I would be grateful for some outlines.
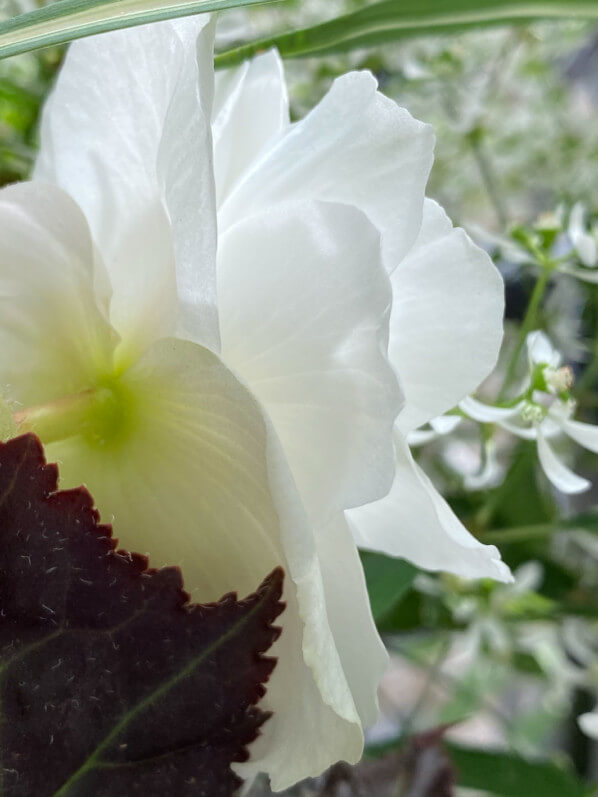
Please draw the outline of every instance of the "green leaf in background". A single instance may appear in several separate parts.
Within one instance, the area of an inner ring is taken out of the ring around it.
[[[43,47],[65,43],[71,40],[116,29],[124,28],[161,20],[261,3],[272,2],[272,0],[60,0],[50,5],[12,18],[0,23],[0,59]]]
[[[410,588],[417,572],[416,568],[405,560],[391,558],[379,553],[369,552],[361,552],[361,556],[374,619],[378,622],[396,606]]]
[[[220,53],[216,59],[216,65],[222,67],[235,65],[258,52],[276,46],[283,57],[319,56],[361,48],[376,46],[410,36],[455,32],[490,25],[521,23],[542,19],[577,18],[598,18],[598,3],[594,0],[487,0],[483,2],[476,0],[383,0],[327,22],[307,28],[265,38]]]
[[[581,797],[592,794],[572,773],[550,761],[527,760],[517,755],[500,751],[488,751],[463,747],[450,743],[445,743],[457,771],[457,781],[460,786],[482,790],[501,797]]]
[[[537,476],[539,470],[535,445],[529,441],[523,441],[519,446],[513,458],[511,466],[504,481],[490,492],[485,505],[478,514],[477,525],[490,530],[497,529],[507,530],[512,527],[543,525],[554,523],[559,516],[558,507],[548,493],[539,486]],[[479,538],[485,543],[499,544],[505,541],[498,532],[488,531],[479,534]]]

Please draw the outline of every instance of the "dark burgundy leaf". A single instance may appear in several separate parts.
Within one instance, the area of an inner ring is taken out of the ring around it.
[[[91,496],[83,489],[57,493],[57,467],[46,464],[38,438],[28,434],[0,446],[0,792],[7,797],[109,797],[187,795],[230,796],[240,782],[230,768],[231,762],[246,760],[247,748],[268,716],[255,707],[276,661],[263,655],[280,633],[272,624],[281,611],[282,570],[273,571],[256,593],[241,601],[229,594],[216,604],[190,606],[178,568],[151,570],[142,556],[117,551],[110,527],[99,525]]]

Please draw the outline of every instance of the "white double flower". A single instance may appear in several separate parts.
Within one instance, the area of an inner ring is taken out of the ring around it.
[[[494,366],[502,335],[502,283],[490,260],[424,194],[433,149],[432,131],[379,93],[370,73],[353,73],[338,79],[321,103],[303,120],[291,125],[281,61],[273,51],[213,80],[213,23],[203,18],[160,24],[82,41],[72,46],[42,120],[40,153],[33,181],[0,191],[0,381],[23,429],[34,428],[46,444],[48,457],[59,462],[63,487],[86,482],[105,521],[114,520],[122,546],[151,554],[152,565],[179,564],[194,598],[210,600],[229,590],[251,591],[275,564],[287,571],[283,633],[273,652],[280,658],[263,704],[274,711],[241,774],[268,771],[277,790],[338,760],[357,761],[363,749],[363,726],[376,719],[376,687],[387,657],[373,623],[356,544],[465,576],[510,579],[496,549],[472,538],[414,463],[404,437],[469,394]]]

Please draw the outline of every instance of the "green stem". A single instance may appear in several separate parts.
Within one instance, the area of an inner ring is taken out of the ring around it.
[[[515,377],[521,353],[525,345],[528,334],[536,327],[537,321],[538,313],[552,270],[546,262],[542,264],[542,271],[535,285],[521,326],[519,332],[517,343],[508,363],[503,383],[498,398],[498,402],[503,400]]]
[[[496,214],[500,227],[504,229],[507,225],[507,215],[504,203],[498,187],[498,182],[496,179],[493,171],[482,140],[476,130],[472,134],[465,136],[469,142],[481,176],[484,187]]]
[[[595,380],[598,378],[598,339],[594,343],[592,359],[580,378],[577,383],[577,387],[578,393],[583,393],[587,390],[591,390]]]
[[[419,662],[420,666],[427,666],[427,672],[425,680],[414,705],[403,723],[402,734],[409,737],[415,721],[425,703],[431,688],[436,682],[450,650],[451,644],[451,638],[449,634],[441,641],[437,652],[432,662],[430,664]]]
[[[514,542],[522,542],[545,538],[555,532],[557,528],[554,523],[537,524],[526,525],[501,529],[495,529],[479,534],[477,539],[486,544],[500,544]]]
[[[441,667],[435,667],[433,675],[435,683],[454,691],[457,687],[461,690],[468,696],[475,698],[479,697],[481,707],[496,717],[506,728],[510,727],[511,721],[509,717],[490,699],[484,696],[478,696],[473,688],[469,686],[466,682],[446,672],[443,672]],[[408,660],[421,667],[430,667],[422,656],[410,650],[402,645],[391,642],[389,648],[393,651],[398,653]],[[405,738],[408,734],[404,726],[401,732],[401,738]]]

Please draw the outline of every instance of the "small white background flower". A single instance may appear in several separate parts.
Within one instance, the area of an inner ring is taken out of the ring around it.
[[[561,365],[561,356],[542,331],[534,331],[527,336],[529,374],[521,392],[521,399],[508,408],[486,405],[470,397],[460,403],[461,409],[470,417],[482,423],[495,423],[521,438],[536,441],[539,461],[546,476],[555,487],[564,493],[573,494],[587,491],[591,485],[589,481],[573,472],[557,455],[550,441],[555,437],[565,435],[590,451],[598,453],[598,427],[572,419],[576,405],[569,392],[573,384],[573,375],[570,367]]]

